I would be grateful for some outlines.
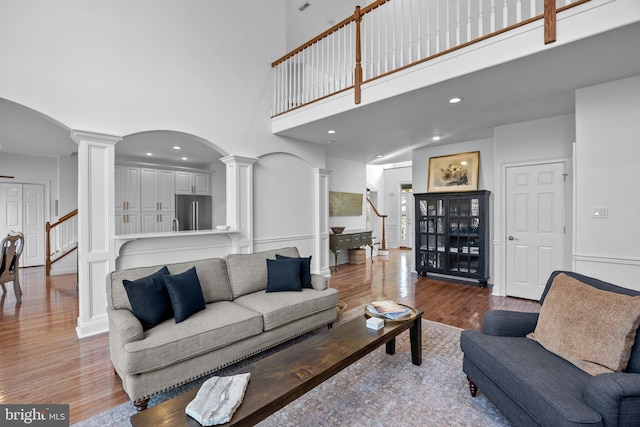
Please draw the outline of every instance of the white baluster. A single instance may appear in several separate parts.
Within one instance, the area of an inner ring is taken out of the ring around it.
[[[483,23],[484,17],[484,11],[482,3],[482,1],[477,1],[478,7],[478,33],[477,37],[479,38],[483,36],[484,34],[484,21]]]
[[[516,23],[518,23],[522,22],[522,0],[517,0],[516,7]]]
[[[495,4],[495,0],[491,0],[490,22],[490,32],[492,33],[496,31],[496,19]]]
[[[417,34],[417,44],[416,48],[417,56],[417,60],[423,59],[422,50],[422,2],[418,0],[418,11]]]
[[[410,65],[413,61],[413,21],[412,4],[411,0],[409,0],[409,10],[408,17],[404,12],[402,17],[407,16],[409,24],[408,35],[408,62]]]
[[[436,2],[436,13],[435,17],[436,21],[436,34],[435,45],[434,54],[438,54],[441,50],[440,39],[440,0],[435,0]]]
[[[530,2],[530,10],[531,16],[529,17],[533,17],[537,16],[536,9],[536,0],[529,0]]]
[[[467,42],[471,40],[473,36],[472,35],[472,28],[471,7],[471,0],[467,0],[467,15],[468,13],[467,20],[467,29],[466,40]]]
[[[451,46],[451,39],[450,18],[450,0],[446,0],[445,2],[446,8],[445,6],[446,16],[446,21],[445,49],[449,49]]]
[[[426,35],[426,48],[425,57],[430,57],[431,55],[431,0],[428,0],[427,6],[426,23],[425,29]]]
[[[502,28],[506,28],[509,24],[508,23],[508,2],[509,1],[505,0],[503,2],[503,24]]]
[[[461,33],[460,12],[460,0],[456,0],[456,37],[455,44],[457,47],[460,43],[461,39]]]

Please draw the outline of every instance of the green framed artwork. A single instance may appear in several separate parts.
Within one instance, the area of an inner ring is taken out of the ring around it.
[[[330,192],[329,193],[329,216],[358,216],[362,215],[362,209],[363,197],[362,193]]]

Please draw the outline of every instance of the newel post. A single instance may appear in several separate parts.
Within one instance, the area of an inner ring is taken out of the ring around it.
[[[354,81],[354,86],[355,104],[359,104],[361,101],[361,91],[362,75],[363,75],[361,63],[361,26],[362,16],[360,6],[356,6],[354,14],[354,20],[356,24],[355,47],[355,58]]]
[[[544,0],[544,40],[545,44],[551,43],[556,41],[556,0]]]

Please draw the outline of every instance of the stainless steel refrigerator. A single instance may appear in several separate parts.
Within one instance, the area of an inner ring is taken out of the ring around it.
[[[208,230],[212,229],[212,196],[176,195],[175,200],[177,224],[173,227],[180,231],[187,230]]]

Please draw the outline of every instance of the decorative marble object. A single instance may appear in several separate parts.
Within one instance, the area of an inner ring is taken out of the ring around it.
[[[204,426],[209,426],[228,423],[236,410],[242,402],[249,380],[250,373],[224,377],[212,377],[203,383],[196,396],[187,406],[185,410],[187,414]]]

